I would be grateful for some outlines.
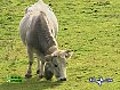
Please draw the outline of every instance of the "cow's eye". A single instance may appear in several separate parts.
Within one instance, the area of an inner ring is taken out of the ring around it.
[[[55,67],[58,67],[58,65],[54,64]]]

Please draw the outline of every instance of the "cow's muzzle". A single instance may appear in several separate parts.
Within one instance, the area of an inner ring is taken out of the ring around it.
[[[65,78],[61,78],[60,81],[67,81],[67,79]]]

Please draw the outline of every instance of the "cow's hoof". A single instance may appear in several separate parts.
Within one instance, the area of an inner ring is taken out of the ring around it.
[[[41,74],[40,76],[39,74],[39,79],[41,79],[45,76]]]
[[[32,77],[32,75],[31,74],[27,74],[26,73],[25,78],[27,78],[27,79]]]
[[[39,74],[40,72],[40,70],[37,70],[36,73]]]

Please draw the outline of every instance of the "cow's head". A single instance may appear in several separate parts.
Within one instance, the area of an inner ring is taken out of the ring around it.
[[[50,67],[51,65],[51,70],[54,74],[58,81],[66,81],[66,67],[67,59],[71,57],[73,52],[69,50],[58,50],[54,52],[50,55],[47,55],[46,57],[46,61],[51,64]]]

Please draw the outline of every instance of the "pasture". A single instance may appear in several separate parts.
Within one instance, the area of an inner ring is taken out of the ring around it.
[[[55,78],[52,79],[52,81],[47,81],[44,79],[38,81],[38,76],[35,74],[37,66],[36,65],[37,61],[34,60],[33,70],[33,74],[34,74],[32,78],[21,83],[10,83],[6,82],[6,77],[13,74],[18,75],[24,77],[28,63],[28,57],[26,53],[26,49],[21,40],[19,34],[19,28],[18,30],[19,23],[24,14],[24,11],[26,7],[31,5],[37,1],[35,0],[0,0],[0,90],[120,90],[120,1],[118,0],[43,0],[48,4],[49,4],[55,13],[57,17],[59,24],[59,32],[57,37],[57,41],[59,45],[60,49],[70,49],[74,51],[72,58],[68,61],[67,70],[67,75],[68,81],[62,83],[60,82],[56,82]],[[93,77],[93,76],[97,77],[102,76],[105,78],[109,77],[113,78],[114,81],[110,83],[105,83],[100,87],[95,83],[91,83],[88,81],[89,77]]]

